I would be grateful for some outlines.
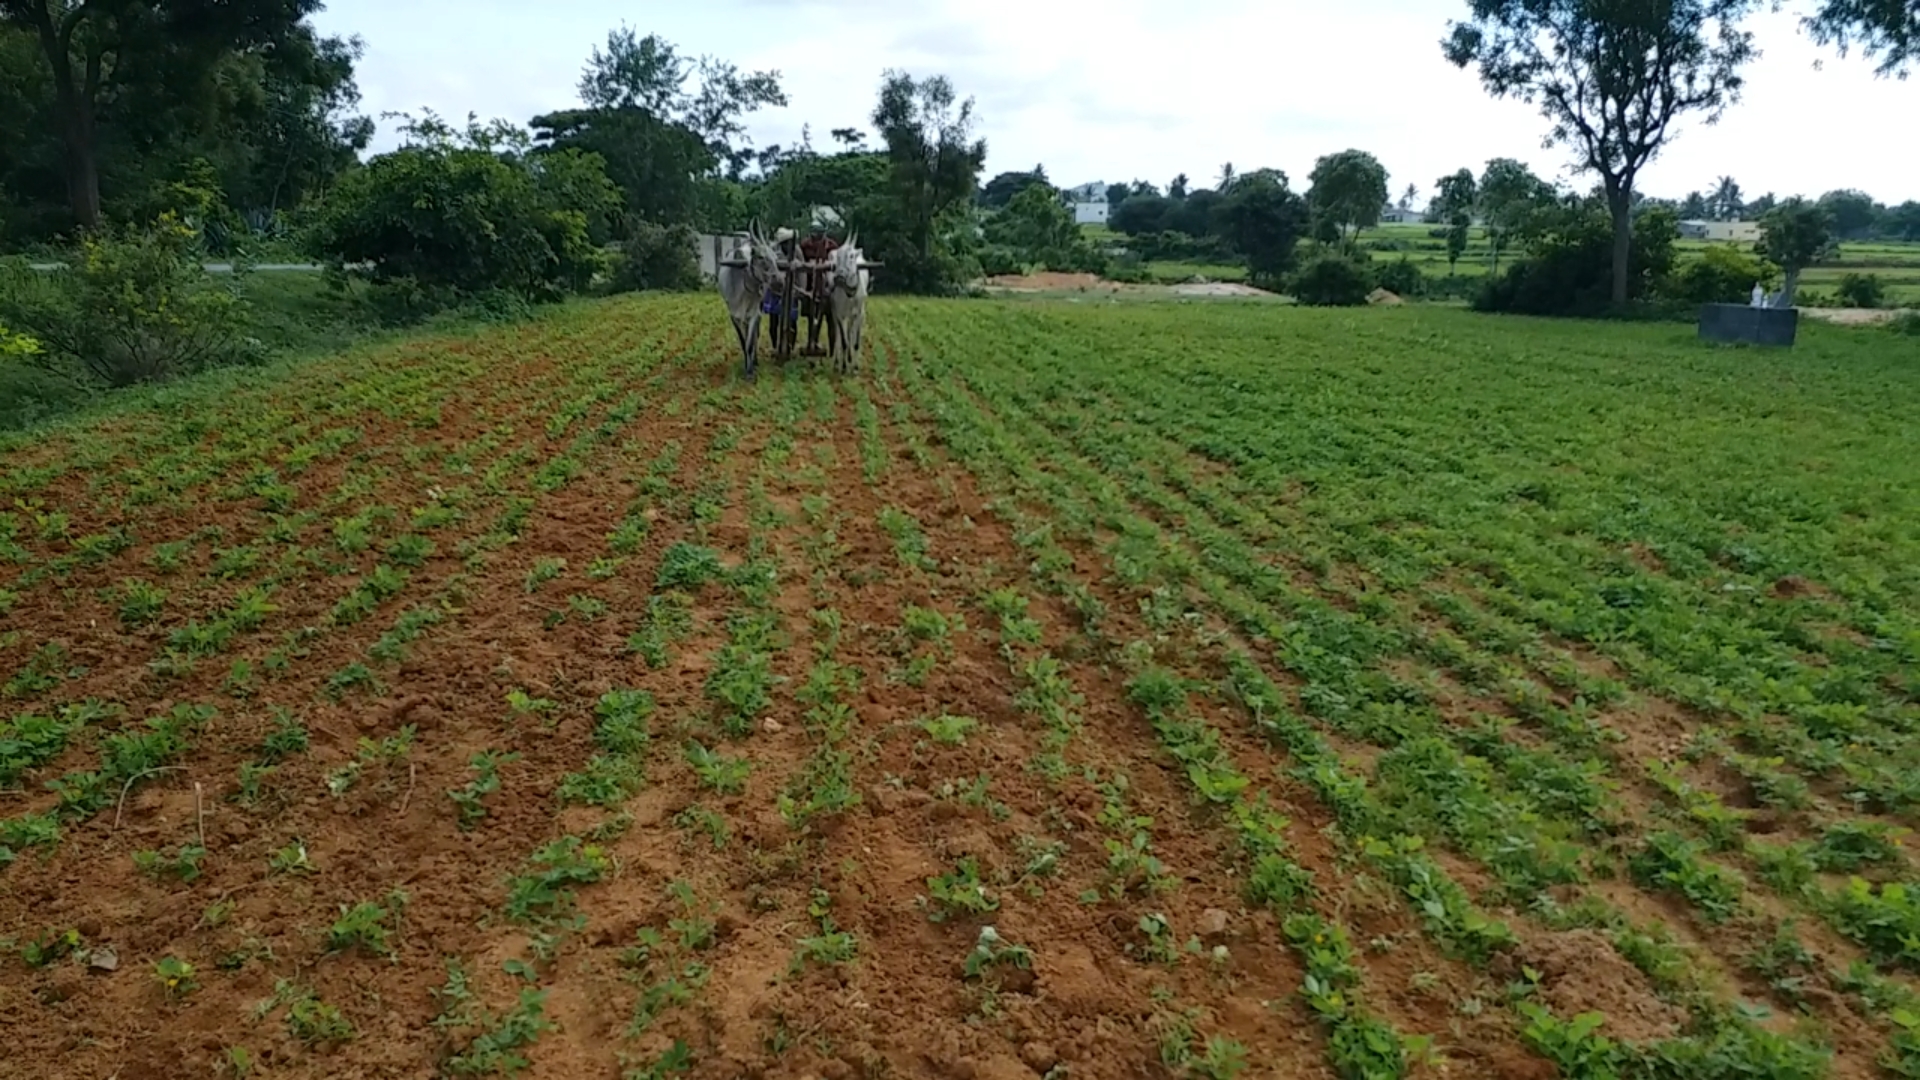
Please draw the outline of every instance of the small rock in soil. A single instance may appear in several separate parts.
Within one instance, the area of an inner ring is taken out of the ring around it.
[[[773,718],[769,717],[763,721],[762,728],[768,734],[779,734],[784,730],[783,725]]]
[[[1058,1060],[1054,1048],[1049,1044],[1032,1040],[1023,1045],[1020,1056],[1027,1066],[1043,1076],[1053,1069]]]
[[[1226,911],[1216,908],[1208,908],[1202,914],[1199,924],[1199,932],[1203,937],[1210,938],[1220,937],[1227,932],[1230,921],[1230,916]]]
[[[112,972],[118,969],[119,960],[116,952],[110,947],[103,946],[95,949],[89,954],[88,964],[91,969],[103,972]]]

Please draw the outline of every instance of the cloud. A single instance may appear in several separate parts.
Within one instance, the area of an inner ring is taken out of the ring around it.
[[[1218,0],[1191,7],[1139,0],[1071,4],[1055,0],[704,0],[699,4],[564,0],[538,5],[492,0],[335,0],[318,21],[330,33],[361,33],[369,47],[359,75],[369,111],[433,106],[444,115],[525,118],[576,101],[575,84],[589,50],[622,21],[666,37],[690,55],[717,55],[749,69],[780,69],[792,105],[752,117],[748,131],[758,145],[794,143],[809,123],[820,143],[829,128],[868,125],[881,75],[888,68],[949,76],[962,95],[973,95],[991,172],[1043,163],[1057,182],[1213,177],[1221,165],[1282,168],[1302,187],[1316,157],[1352,146],[1374,152],[1388,166],[1395,191],[1500,156],[1520,157],[1548,176],[1567,176],[1568,153],[1540,147],[1547,124],[1526,104],[1489,99],[1473,74],[1447,65],[1438,48],[1448,19],[1465,13],[1462,0],[1382,0],[1336,6],[1301,0]],[[1886,152],[1894,128],[1920,108],[1920,83],[1873,78],[1867,61],[1840,58],[1803,37],[1790,10],[1752,20],[1764,56],[1749,69],[1745,98],[1715,127],[1690,120],[1643,178],[1643,191],[1677,196],[1731,174],[1750,192],[1807,193],[1857,186],[1886,201],[1920,199],[1920,176],[1902,156]]]

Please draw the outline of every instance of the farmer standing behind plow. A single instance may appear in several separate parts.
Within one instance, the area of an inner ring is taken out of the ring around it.
[[[809,329],[808,353],[817,352],[819,344],[819,330],[822,323],[827,323],[829,335],[829,350],[832,346],[833,328],[826,309],[827,271],[824,267],[809,270],[806,280],[806,300]],[[828,236],[823,228],[816,223],[807,239],[799,245],[803,258],[810,263],[824,263],[840,245],[839,241]]]

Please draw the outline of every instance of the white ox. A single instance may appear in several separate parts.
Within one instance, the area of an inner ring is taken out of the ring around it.
[[[748,236],[737,240],[726,261],[744,263],[738,266],[720,265],[716,278],[743,353],[743,375],[748,381],[756,377],[762,303],[769,287],[778,277],[780,263],[773,246],[760,235],[756,225],[750,228]]]
[[[852,370],[857,362],[863,333],[870,272],[859,266],[864,259],[856,233],[832,253],[827,285],[829,311],[835,333],[834,349],[836,370],[843,374]]]

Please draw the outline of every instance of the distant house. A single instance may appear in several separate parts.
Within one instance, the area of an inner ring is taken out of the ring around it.
[[[1760,238],[1760,226],[1758,222],[1744,221],[1721,221],[1688,220],[1679,222],[1679,231],[1682,238],[1718,242],[1757,242]]]
[[[1380,224],[1414,224],[1421,223],[1424,219],[1424,212],[1408,207],[1386,206],[1382,211],[1380,218]]]
[[[1076,224],[1083,225],[1095,224],[1104,225],[1108,222],[1110,209],[1109,203],[1103,201],[1075,201],[1073,207]]]
[[[1106,203],[1108,185],[1104,182],[1095,181],[1062,190],[1063,198],[1070,204],[1076,205],[1088,203]]]

